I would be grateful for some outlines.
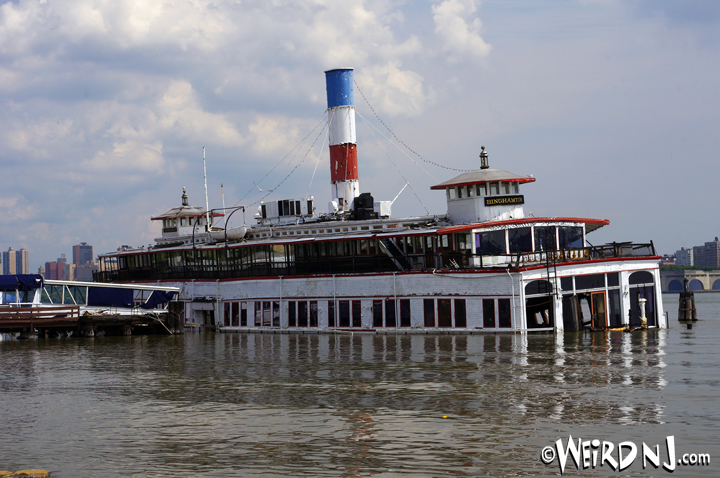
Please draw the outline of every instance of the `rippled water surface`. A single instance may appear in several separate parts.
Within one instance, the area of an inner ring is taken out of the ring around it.
[[[665,296],[665,306],[671,315],[670,331],[521,335],[451,336],[188,334],[184,336],[154,336],[48,339],[0,342],[0,469],[42,468],[51,471],[53,478],[112,477],[370,476],[558,476],[557,461],[547,466],[540,461],[540,449],[570,435],[577,438],[656,445],[664,452],[665,436],[674,435],[678,453],[710,453],[711,465],[677,468],[673,474],[650,466],[644,470],[640,458],[622,472],[603,467],[580,469],[568,464],[567,476],[720,476],[720,294],[697,295],[700,322],[690,331],[676,322],[677,295]]]

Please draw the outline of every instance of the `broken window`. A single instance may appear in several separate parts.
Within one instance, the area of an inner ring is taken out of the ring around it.
[[[525,302],[526,314],[527,328],[535,328],[552,327],[553,322],[552,297],[546,296],[527,298]],[[509,303],[507,307],[509,309]]]
[[[536,226],[534,233],[534,250],[538,252],[556,249],[556,230],[554,226]]]
[[[271,302],[267,301],[263,301],[263,326],[271,326]]]
[[[383,327],[383,300],[373,300],[373,327]]]
[[[361,300],[352,300],[352,326],[358,328],[362,327],[362,315]]]
[[[335,302],[333,301],[328,301],[328,327],[335,327]]]
[[[561,249],[576,248],[584,247],[583,236],[583,227],[567,226],[558,226],[558,232],[559,246]]]
[[[545,280],[536,280],[528,283],[525,287],[525,296],[543,294],[549,294],[552,290],[552,285],[549,281]]]
[[[386,314],[386,327],[397,327],[396,320],[395,299],[387,299],[385,304]]]
[[[350,327],[350,304],[348,300],[339,301],[339,327]]]
[[[288,303],[288,326],[291,327],[295,327],[296,325],[296,302],[293,301]]]
[[[231,318],[231,303],[225,303],[224,306],[224,325],[226,326],[230,326]]]
[[[411,327],[411,321],[410,300],[408,299],[401,299],[400,302],[400,327]]]
[[[318,325],[318,302],[316,301],[310,301],[309,306],[309,310],[310,314],[309,319],[310,319],[309,326],[312,327],[317,327]]]
[[[483,299],[483,328],[495,328],[495,310],[494,299]]]
[[[520,228],[516,228],[508,229],[508,240],[510,253],[532,252],[532,244],[531,227],[522,227]]]
[[[451,303],[451,299],[438,299],[438,327],[452,327]]]
[[[466,302],[465,299],[454,299],[455,313],[455,327],[463,328],[467,327],[466,306]]]
[[[231,319],[232,326],[239,326],[239,303],[237,302],[233,302],[232,305],[232,321]]]
[[[434,299],[424,299],[424,323],[425,327],[435,327],[435,303]]]
[[[308,327],[308,306],[307,302],[298,302],[298,327]]]
[[[489,231],[476,233],[476,246],[477,254],[488,255],[492,255],[505,254],[506,249],[505,244],[505,230],[497,230],[495,231]]]
[[[575,276],[575,284],[576,290],[580,290],[601,288],[605,287],[605,274],[589,274],[587,275],[579,275]]]

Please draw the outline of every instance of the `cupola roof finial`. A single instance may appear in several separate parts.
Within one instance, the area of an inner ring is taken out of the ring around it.
[[[481,146],[481,150],[482,150],[480,155],[481,161],[481,169],[487,169],[489,168],[488,161],[488,154],[485,150],[485,146]]]
[[[182,200],[182,204],[183,206],[187,206],[189,205],[188,200],[188,196],[187,196],[185,188],[183,188]]]

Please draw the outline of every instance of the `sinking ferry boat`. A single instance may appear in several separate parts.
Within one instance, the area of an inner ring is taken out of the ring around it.
[[[653,244],[615,243],[592,247],[585,237],[610,222],[605,219],[562,217],[525,217],[521,189],[536,179],[489,167],[489,154],[482,148],[480,167],[431,187],[445,194],[447,214],[396,218],[391,215],[391,201],[376,201],[370,192],[361,192],[359,184],[352,68],[326,71],[332,198],[325,213],[319,211],[313,197],[281,199],[260,203],[252,224],[226,231],[215,222],[246,207],[214,209],[191,206],[184,190],[181,205],[151,219],[163,221],[162,235],[153,247],[104,253],[95,281],[178,286],[187,323],[203,325],[227,332],[305,332],[372,331],[378,333],[478,333],[544,331],[570,331],[667,326],[661,303],[658,257]]]

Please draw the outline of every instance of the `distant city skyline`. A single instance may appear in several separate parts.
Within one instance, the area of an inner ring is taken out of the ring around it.
[[[29,251],[24,248],[16,251],[11,247],[0,255],[0,272],[4,275],[42,273],[46,279],[77,280],[92,281],[92,271],[97,270],[95,258],[93,252],[93,246],[84,241],[72,247],[72,262],[68,262],[67,255],[63,252],[54,260],[46,261],[36,268],[31,268],[29,258]]]
[[[716,268],[720,267],[720,241],[716,235],[713,241],[708,241],[703,244],[697,245],[690,248],[683,247],[675,252],[675,265],[685,266],[711,267]]]

